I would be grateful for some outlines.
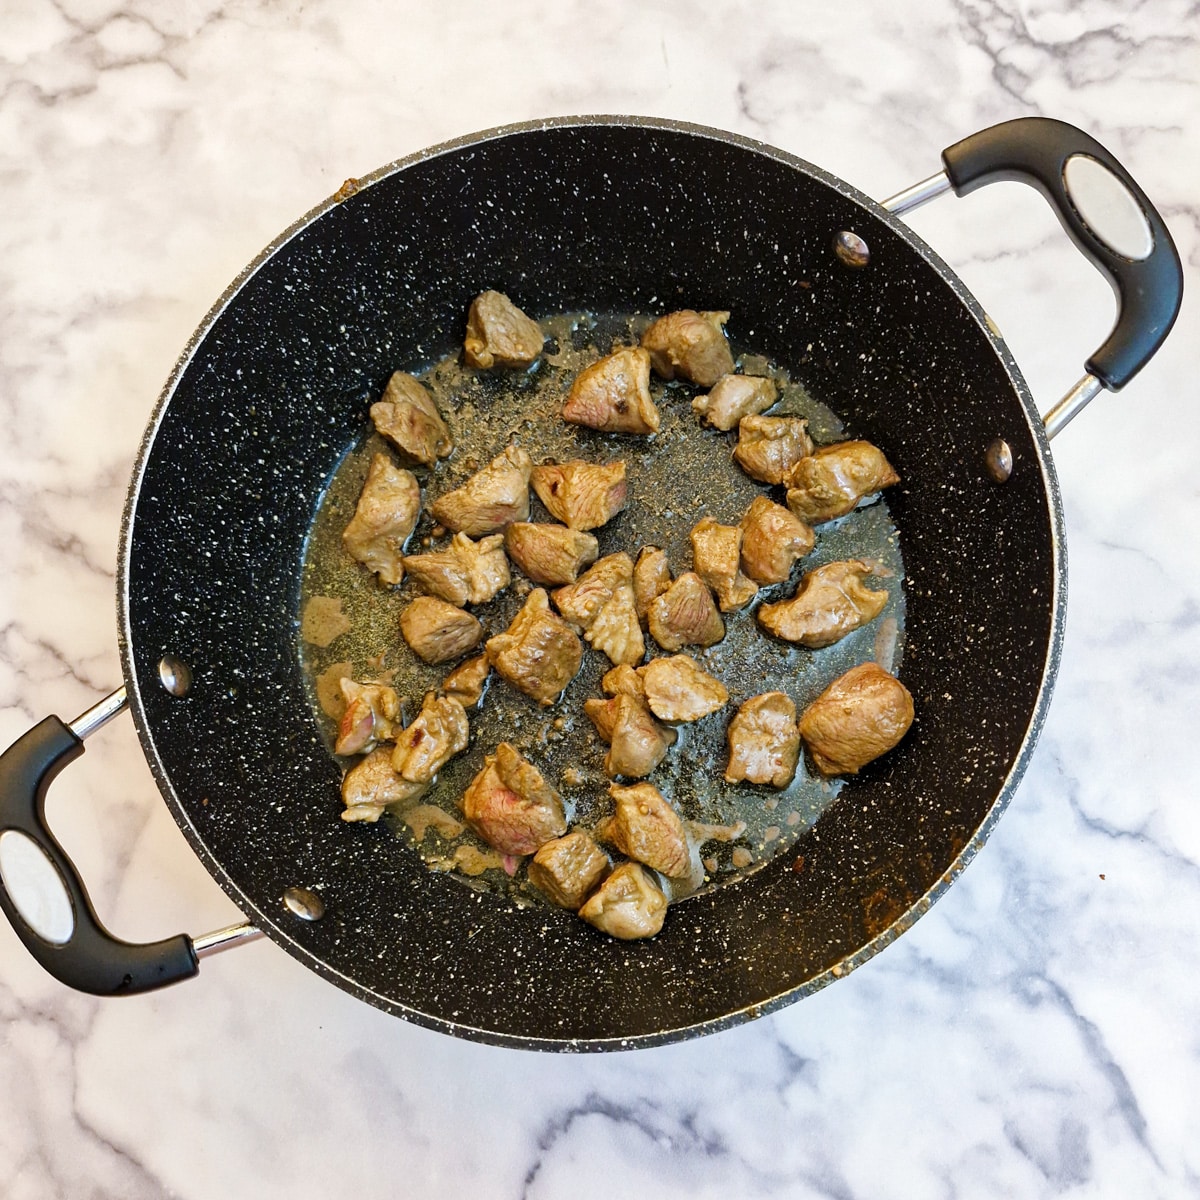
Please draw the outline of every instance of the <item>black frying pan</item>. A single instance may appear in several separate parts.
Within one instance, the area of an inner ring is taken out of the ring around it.
[[[524,1047],[596,1049],[669,1041],[742,1021],[816,990],[880,950],[926,910],[978,850],[1019,782],[1049,702],[1061,638],[1065,577],[1061,508],[1044,428],[1016,366],[957,277],[891,213],[819,169],[745,138],[666,122],[598,118],[557,121],[486,133],[409,158],[349,187],[284,234],[232,285],[190,342],[153,415],[132,481],[122,533],[119,607],[125,689],[69,727],[49,717],[0,758],[0,864],[8,881],[22,852],[40,846],[71,901],[64,928],[34,930],[5,882],[0,901],[29,950],[66,984],[103,994],[140,992],[196,973],[196,944],[186,936],[135,947],[107,935],[42,815],[46,787],[91,730],[128,701],[161,792],[195,850],[254,926],[322,975],[371,1003],[442,1031]],[[557,909],[521,908],[432,873],[384,827],[349,828],[336,821],[339,768],[325,748],[305,694],[297,646],[299,565],[322,486],[363,427],[363,395],[377,392],[393,369],[436,358],[460,343],[467,304],[484,286],[504,290],[534,315],[573,310],[662,312],[673,307],[732,310],[731,336],[768,349],[858,435],[882,446],[905,480],[889,500],[903,540],[908,610],[903,678],[916,699],[917,723],[899,748],[857,776],[797,845],[743,882],[683,901],[652,942],[618,944]],[[1081,385],[1051,419],[1061,425],[1096,387],[1121,388],[1164,339],[1178,310],[1183,276],[1167,230],[1145,196],[1101,146],[1072,126],[1030,118],[984,131],[945,152],[946,175],[919,194],[1018,177],[1046,193],[1073,239],[1115,284],[1122,314]],[[1065,161],[1092,157],[1122,181],[1147,218],[1153,249],[1139,260],[1113,252],[1079,214],[1062,179]]]

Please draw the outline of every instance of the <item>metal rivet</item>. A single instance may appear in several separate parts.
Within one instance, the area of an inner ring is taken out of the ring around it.
[[[841,231],[834,236],[834,249],[837,256],[844,265],[857,269],[864,267],[868,264],[870,256],[869,248],[863,238],[851,231]]]
[[[165,690],[177,697],[184,697],[190,689],[192,682],[192,673],[190,667],[176,656],[168,654],[163,656],[158,665],[158,672],[160,681]]]
[[[1013,456],[1011,448],[1004,439],[997,438],[989,446],[985,454],[985,464],[988,475],[995,483],[1002,483],[1007,482],[1013,471]]]
[[[321,897],[315,892],[309,889],[293,885],[285,890],[282,897],[283,904],[293,915],[308,921],[315,921],[321,919],[325,912],[325,904]]]

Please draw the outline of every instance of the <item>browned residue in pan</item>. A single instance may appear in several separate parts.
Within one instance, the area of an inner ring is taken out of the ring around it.
[[[900,890],[891,885],[881,885],[865,897],[862,902],[864,926],[870,938],[874,938],[894,924],[912,904],[916,897],[906,890]]]

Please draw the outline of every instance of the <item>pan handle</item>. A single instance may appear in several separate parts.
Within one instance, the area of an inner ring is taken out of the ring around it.
[[[1086,375],[1045,418],[1050,436],[1062,428],[1102,387],[1115,392],[1127,384],[1157,351],[1177,318],[1182,298],[1183,276],[1179,255],[1162,217],[1134,179],[1101,143],[1075,126],[1045,117],[1022,117],[984,129],[948,147],[942,154],[945,172],[882,203],[896,216],[951,188],[961,197],[989,183],[1016,180],[1033,186],[1046,197],[1071,240],[1108,279],[1117,295],[1118,316],[1110,335],[1085,364]],[[1114,248],[1088,221],[1071,189],[1072,172],[1086,169],[1095,175],[1097,167],[1118,183],[1144,222],[1143,246]]]
[[[37,724],[0,755],[0,906],[31,955],[53,976],[71,988],[97,995],[129,995],[152,990],[195,975],[199,967],[192,939],[184,934],[147,944],[130,944],[112,936],[100,922],[76,870],[45,822],[44,803],[49,786],[61,770],[84,752],[83,738],[124,708],[126,701],[123,688],[69,726],[53,715]],[[28,887],[15,890],[10,886],[21,876],[39,878],[38,903],[28,901]]]

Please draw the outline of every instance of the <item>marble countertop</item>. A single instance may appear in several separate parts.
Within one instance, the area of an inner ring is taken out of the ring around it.
[[[0,1193],[11,1200],[57,1197],[609,1197],[643,1190],[658,1197],[1189,1197],[1200,1191],[1200,938],[1200,816],[1194,786],[1200,691],[1200,411],[1193,299],[1171,340],[1123,394],[1101,396],[1053,445],[1066,506],[1071,600],[1056,696],[1026,779],[982,853],[934,909],[886,951],[835,985],[773,1016],[698,1041],[624,1054],[556,1057],[466,1043],[386,1016],[320,980],[268,941],[208,960],[190,985],[116,1002],[70,993],[39,970],[6,925],[0,931]],[[182,346],[224,286],[276,233],[351,177],[439,140],[513,120],[592,112],[654,114],[726,128],[781,146],[882,197],[937,171],[939,150],[975,129],[1017,115],[1048,114],[1083,126],[1116,152],[1166,215],[1194,288],[1200,285],[1200,34],[1193,5],[937,0],[919,5],[684,4],[379,4],[366,0],[294,2],[27,0],[6,8],[0,32],[0,740],[5,746],[48,712],[71,718],[120,684],[114,598],[119,520],[141,431]],[[1112,295],[1031,190],[1009,185],[919,211],[911,223],[957,269],[1001,328],[1044,410],[1072,383],[1113,319]],[[56,782],[48,811],[111,929],[132,941],[221,927],[239,915],[189,849],[160,798],[128,719],[93,737],[84,761]]]

